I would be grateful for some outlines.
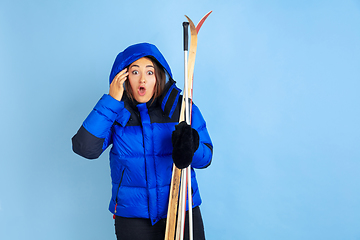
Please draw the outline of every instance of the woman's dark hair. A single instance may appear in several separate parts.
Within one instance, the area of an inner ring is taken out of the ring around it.
[[[166,77],[165,72],[161,64],[152,56],[145,56],[145,58],[147,58],[153,63],[155,71],[156,83],[155,83],[153,99],[151,103],[162,94],[166,81]],[[126,93],[128,98],[133,101],[134,100],[131,86],[129,81],[125,81],[125,85]],[[128,65],[127,69],[129,67]]]

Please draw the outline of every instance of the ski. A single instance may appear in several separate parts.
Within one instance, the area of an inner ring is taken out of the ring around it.
[[[181,174],[181,169],[179,169],[173,164],[172,178],[171,181],[169,199],[167,216],[165,236],[165,240],[174,240],[175,235],[177,214],[179,199],[179,193]],[[190,24],[183,22],[184,34],[184,57],[186,62],[188,47],[188,25]],[[184,101],[186,97],[184,93],[183,96],[182,103],[180,113],[179,122],[185,121],[185,106]],[[185,65],[185,76],[187,76],[187,65]],[[186,79],[185,82],[186,84]]]
[[[189,47],[188,62],[184,63],[187,64],[187,73],[185,73],[185,82],[184,93],[185,97],[184,100],[183,105],[185,105],[185,120],[190,126],[191,124],[192,99],[193,77],[194,67],[196,54],[197,42],[197,33],[195,25],[189,17],[185,15],[189,23],[191,36],[190,49]],[[190,188],[191,189],[191,176],[189,177],[191,170],[191,165],[187,168],[181,170],[182,173],[180,189],[180,200],[178,212],[177,226],[176,231],[176,239],[182,240],[184,237],[185,217],[186,213],[186,190]],[[189,209],[189,231],[190,239],[192,239],[192,207],[191,191],[188,193]]]
[[[184,28],[184,45],[185,71],[184,75],[185,79],[184,84],[185,85],[180,114],[179,122],[186,121],[191,124],[192,93],[193,81],[193,76],[196,53],[197,45],[197,34],[205,20],[210,15],[212,11],[210,11],[200,20],[196,27],[193,23],[190,18],[185,15],[189,22],[183,24]],[[182,208],[179,204],[179,194],[180,182],[187,182],[191,184],[191,165],[186,169],[182,170],[178,169],[174,164],[173,169],[170,190],[166,227],[165,236],[165,240],[174,240],[175,235],[176,233],[176,239],[182,239],[184,230],[185,215],[186,207],[183,202],[186,200],[186,194],[182,189],[183,194],[181,202]],[[187,39],[188,37],[187,26],[190,25],[191,39],[190,50],[187,57],[187,50],[188,46]],[[180,219],[178,223],[178,228],[175,234],[176,225],[176,216],[179,211]],[[190,239],[192,239],[192,217],[191,217],[189,230],[190,234]],[[191,199],[191,185],[188,188],[189,199]],[[191,203],[189,210],[192,213]],[[189,218],[193,215],[189,213]],[[180,174],[183,170],[183,174]],[[183,176],[181,181],[181,175]],[[189,177],[183,177],[187,175]],[[187,185],[185,184],[185,190]]]
[[[184,30],[184,90],[182,106],[180,115],[184,116],[184,119],[189,125],[190,123],[189,107],[191,99],[191,93],[189,90],[190,85],[191,87],[191,82],[189,82],[188,73],[189,69],[188,62],[188,33],[188,26],[192,24],[188,22],[183,22]],[[187,175],[185,169],[181,170],[180,193],[178,207],[176,229],[175,233],[176,233],[175,239],[178,240],[183,239],[184,230],[185,224],[185,214],[186,212],[182,209],[186,208],[186,197]]]

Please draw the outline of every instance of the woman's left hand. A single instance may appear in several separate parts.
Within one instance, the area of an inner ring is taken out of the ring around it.
[[[195,152],[199,146],[199,133],[184,121],[183,121],[174,127],[175,129],[172,134],[173,153],[172,154],[173,160],[178,169],[182,169],[188,167],[191,163]]]

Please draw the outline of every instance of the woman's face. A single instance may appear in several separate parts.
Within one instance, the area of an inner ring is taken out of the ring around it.
[[[154,64],[147,58],[143,57],[134,62],[129,66],[128,71],[129,72],[128,79],[132,90],[133,96],[137,102],[141,103],[145,103],[149,101],[152,97],[154,93],[155,86],[156,80]]]

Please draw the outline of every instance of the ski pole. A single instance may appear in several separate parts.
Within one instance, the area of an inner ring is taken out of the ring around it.
[[[185,23],[184,30],[184,64],[185,86],[186,102],[185,113],[185,117],[187,124],[191,125],[191,112],[192,106],[191,108],[192,100],[192,88],[193,87],[189,88],[188,83],[189,78],[188,65],[188,29],[189,23],[184,21],[183,26]],[[185,170],[186,179],[187,191],[188,208],[189,230],[189,240],[193,240],[193,228],[192,205],[192,199],[191,176],[191,165],[189,165]],[[186,205],[185,203],[184,210],[184,215],[186,215]],[[183,190],[186,191],[186,189]],[[185,218],[184,221],[185,223]],[[183,239],[182,237],[181,240]]]
[[[182,169],[184,170],[181,170],[181,176],[180,197],[179,202],[178,219],[177,224],[176,239],[183,240],[184,234],[185,223],[186,203],[186,186],[187,178],[186,169]],[[189,118],[189,114],[188,110],[189,108],[189,104],[188,79],[188,29],[189,23],[187,22],[183,22],[184,47],[184,98],[183,98],[185,102],[181,103],[185,105],[185,110],[184,112],[185,116],[185,120],[187,123]]]

